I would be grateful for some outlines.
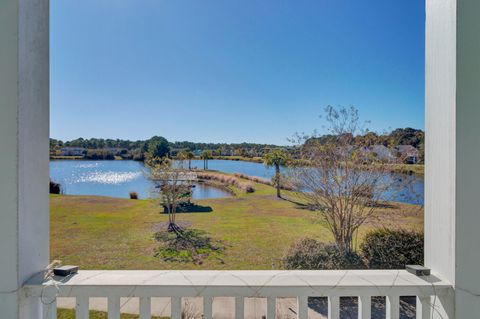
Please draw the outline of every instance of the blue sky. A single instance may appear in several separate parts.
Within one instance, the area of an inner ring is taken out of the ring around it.
[[[358,108],[362,119],[370,121],[370,130],[381,131],[402,127],[424,128],[424,0],[293,0],[289,1],[271,0],[168,0],[51,0],[51,136],[65,140],[81,137],[140,139],[161,135],[172,141],[185,140],[200,142],[249,142],[287,144],[286,139],[296,132],[309,132],[322,127],[321,113],[326,105],[353,105]]]

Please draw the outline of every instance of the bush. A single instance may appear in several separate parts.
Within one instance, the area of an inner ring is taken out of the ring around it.
[[[60,194],[61,192],[61,185],[52,181],[50,181],[49,184],[49,193],[52,194]]]
[[[134,200],[138,199],[138,193],[133,191],[129,192],[130,199],[136,199]]]
[[[423,265],[424,259],[424,237],[422,233],[404,230],[385,229],[374,230],[368,233],[360,247],[366,263],[369,268],[376,269],[404,269],[405,265],[412,264]]]
[[[360,256],[353,252],[344,253],[339,250],[338,246],[331,244],[326,244],[311,238],[303,238],[294,243],[285,253],[283,259],[283,266],[287,269],[323,270],[342,269],[359,269],[366,268]]]

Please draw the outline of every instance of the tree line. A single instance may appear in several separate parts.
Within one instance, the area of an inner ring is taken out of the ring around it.
[[[85,157],[94,159],[101,158],[110,159],[114,156],[119,156],[125,159],[144,160],[146,155],[161,156],[167,155],[171,157],[184,156],[186,152],[195,152],[195,156],[199,156],[207,150],[210,156],[262,157],[275,149],[283,149],[295,157],[296,147],[288,147],[271,144],[243,143],[200,143],[185,141],[171,142],[159,135],[146,140],[129,140],[93,138],[88,139],[80,138],[69,141],[64,141],[51,138],[50,143],[51,154],[59,153],[62,148],[71,147],[85,148]],[[353,144],[368,147],[375,145],[382,145],[390,148],[396,145],[409,145],[415,147],[419,152],[419,158],[423,158],[425,135],[424,131],[408,127],[396,129],[388,133],[379,134],[374,132],[365,132],[348,138]],[[313,142],[323,144],[328,144],[338,138],[332,134],[326,134],[321,136],[315,136],[304,141],[306,145]]]
[[[396,145],[409,145],[418,149],[423,148],[425,137],[424,131],[417,129],[406,127],[408,128],[398,128],[388,133],[379,134],[371,131],[368,131],[362,134],[354,135],[351,133],[344,133],[345,137],[354,145],[360,145],[368,147],[375,145],[382,145],[388,147],[392,147]],[[307,143],[315,141],[321,144],[327,144],[336,140],[339,136],[332,134],[326,134],[321,136],[308,138],[306,142]]]

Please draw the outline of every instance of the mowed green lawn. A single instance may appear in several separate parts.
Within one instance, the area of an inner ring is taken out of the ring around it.
[[[231,198],[204,200],[196,200],[195,204],[212,208],[212,212],[184,213],[177,215],[177,220],[181,225],[206,231],[215,240],[223,241],[226,248],[221,260],[213,258],[205,259],[203,264],[166,262],[154,256],[154,250],[158,245],[152,237],[155,232],[166,227],[167,215],[159,213],[163,211],[154,200],[136,200],[89,196],[51,195],[51,259],[59,259],[65,264],[79,265],[83,269],[271,269],[273,260],[278,268],[278,262],[287,247],[301,237],[311,237],[330,242],[332,238],[323,221],[314,212],[304,209],[293,202],[274,198],[275,191],[272,187],[256,183],[256,192],[251,194],[240,194]],[[359,242],[368,229],[381,226],[423,229],[423,211],[419,206],[400,204],[394,204],[394,208],[383,209],[359,233]]]

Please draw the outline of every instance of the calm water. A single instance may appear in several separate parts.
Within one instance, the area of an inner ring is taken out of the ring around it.
[[[141,198],[149,198],[154,190],[153,183],[146,176],[146,169],[142,163],[134,161],[82,161],[64,160],[64,161],[50,161],[50,175],[53,180],[63,185],[65,194],[90,195],[98,195],[127,198],[130,191],[136,191]],[[400,202],[423,204],[424,198],[424,182],[422,176],[397,174],[390,174],[385,176],[386,179],[391,179],[395,184],[400,185],[408,184],[408,187],[401,186],[401,190],[395,190],[390,194],[385,194],[385,198]],[[222,160],[209,160],[209,169],[221,171],[228,173],[238,173],[265,178],[272,178],[275,170],[258,163]],[[193,199],[230,197],[229,193],[222,190],[201,184],[197,184],[193,192]],[[192,167],[203,168],[203,160],[192,160]]]
[[[388,200],[423,205],[424,201],[424,181],[423,176],[414,175],[396,174],[392,173],[385,176],[385,184],[393,186],[391,192],[386,192],[383,197]],[[221,171],[228,173],[242,173],[247,175],[260,177],[270,179],[274,176],[275,172],[273,167],[267,167],[260,163],[244,162],[240,161],[218,160],[209,160],[208,165],[209,169]],[[191,162],[192,167],[203,168],[203,160],[194,160]]]
[[[123,198],[128,198],[130,191],[136,191],[141,199],[151,197],[155,192],[154,183],[147,178],[147,170],[141,162],[133,161],[93,161],[59,160],[50,162],[50,176],[53,181],[60,183],[65,194],[76,195],[92,195],[107,196]],[[220,189],[201,184],[196,184],[192,195],[193,199],[200,199],[230,197],[230,193]]]

